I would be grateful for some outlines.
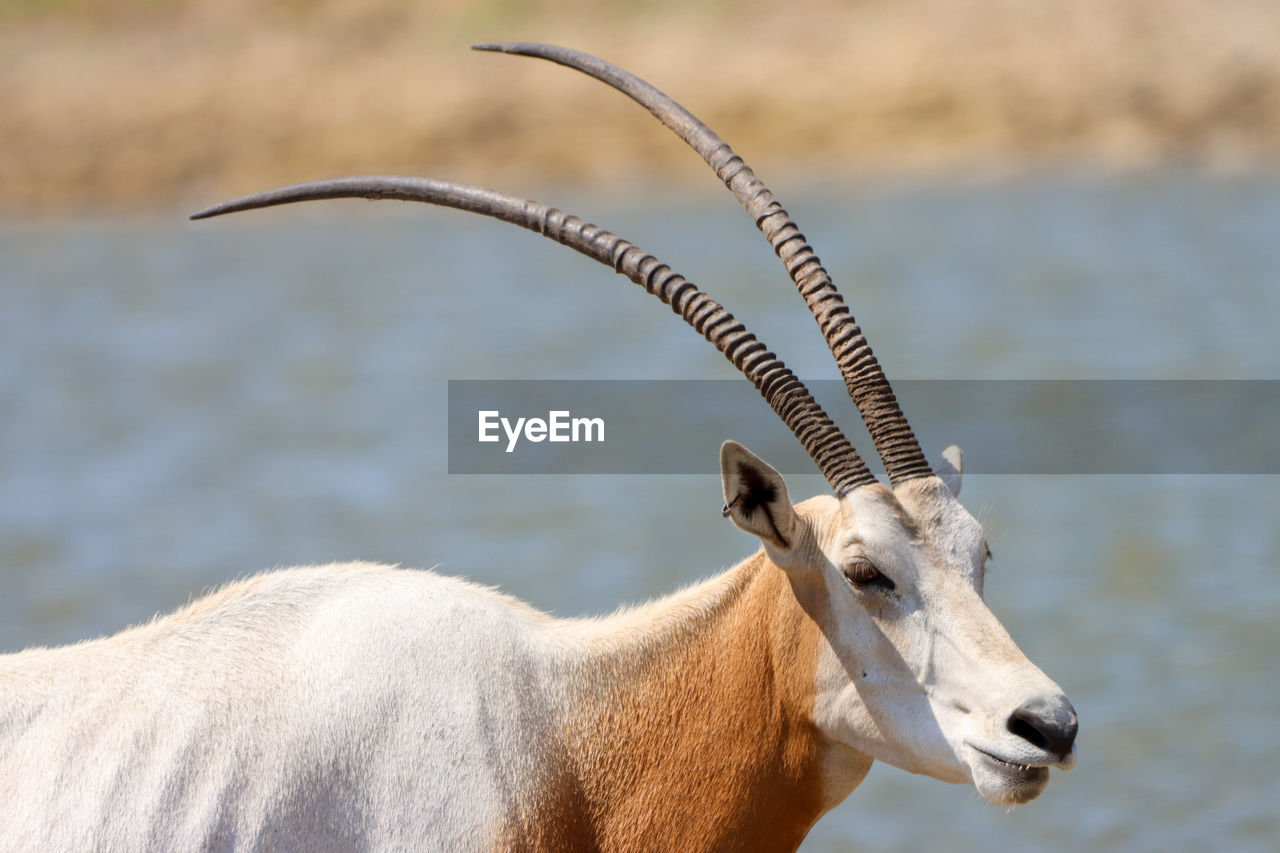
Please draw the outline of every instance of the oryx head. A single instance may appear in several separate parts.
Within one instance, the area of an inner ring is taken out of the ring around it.
[[[549,207],[476,187],[418,178],[368,177],[311,182],[251,196],[199,212],[195,218],[296,201],[342,197],[395,198],[449,206],[489,215],[543,234],[616,269],[673,308],[748,377],[803,444],[835,492],[793,507],[781,475],[743,446],[727,441],[720,452],[726,514],[741,528],[759,537],[770,560],[807,594],[803,603],[822,637],[812,721],[831,742],[915,772],[954,782],[971,781],[991,803],[1022,803],[1038,795],[1047,782],[1049,766],[1068,767],[1073,763],[1077,716],[1061,690],[1028,661],[983,602],[983,577],[989,551],[981,525],[958,503],[962,461],[957,448],[947,449],[934,468],[927,463],[867,342],[823,267],[788,215],[745,163],[695,116],[643,80],[595,57],[551,45],[507,44],[480,48],[541,57],[585,72],[636,99],[703,156],[747,210],[778,254],[821,328],[888,473],[889,486],[879,483],[842,433],[788,368],[722,306],[652,256],[607,231]]]
[[[793,578],[795,586],[816,585],[819,592],[809,609],[824,639],[815,674],[814,723],[833,741],[910,771],[953,782],[972,782],[988,801],[1013,805],[1035,798],[1047,785],[1049,766],[1070,767],[1075,756],[1076,713],[1061,690],[1024,656],[982,600],[983,576],[989,552],[981,526],[956,499],[961,481],[959,448],[949,448],[938,462],[939,474],[901,480],[891,489],[875,481],[858,485],[836,498],[821,496],[792,507],[781,475],[741,445],[727,441],[720,452],[726,499],[733,521],[760,538],[770,559]]]

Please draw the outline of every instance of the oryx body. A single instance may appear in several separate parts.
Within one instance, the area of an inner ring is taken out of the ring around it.
[[[760,551],[719,576],[650,604],[600,619],[557,620],[492,590],[432,573],[360,564],[287,570],[249,578],[149,624],[91,643],[0,657],[0,849],[603,849],[626,850],[794,849],[817,819],[854,789],[875,759],[951,782],[971,782],[992,803],[1023,803],[1043,791],[1050,767],[1073,763],[1076,715],[1060,689],[1024,657],[981,599],[988,548],[981,527],[958,502],[961,460],[953,448],[931,468],[924,459],[863,336],[799,232],[742,161],[681,107],[620,69],[560,48],[513,46],[587,71],[637,98],[701,152],[742,201],[783,259],[823,330],[888,470],[890,487],[877,482],[853,448],[790,371],[720,305],[650,256],[606,231],[535,203],[455,184],[400,178],[365,178],[300,185],[216,208],[215,213],[312,198],[358,195],[415,199],[484,213],[536,230],[614,267],[670,305],[739,367],[804,444],[835,492],[793,506],[781,476],[733,441],[720,451],[726,516],[761,541]]]

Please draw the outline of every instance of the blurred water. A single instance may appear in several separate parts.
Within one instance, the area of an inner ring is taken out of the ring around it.
[[[752,542],[721,518],[716,477],[448,476],[443,403],[448,378],[724,378],[732,372],[719,355],[636,287],[566,250],[503,225],[416,207],[341,202],[206,223],[131,220],[0,226],[0,650],[80,640],[147,618],[226,580],[272,566],[360,558],[433,566],[495,584],[558,614],[605,611],[710,574],[752,551]],[[1271,850],[1280,834],[1280,665],[1279,494],[1274,477],[990,476],[966,478],[964,501],[987,525],[995,553],[987,598],[1026,653],[1066,689],[1082,716],[1079,765],[1056,776],[1042,799],[1011,812],[984,804],[971,788],[941,784],[878,765],[862,788],[817,826],[804,849],[910,850],[943,843],[949,850]],[[1169,173],[1120,178],[1081,173],[995,182],[880,182],[783,196],[846,294],[891,376],[903,378],[1280,378],[1280,176],[1193,177]],[[688,196],[636,206],[583,197],[565,205],[653,251],[726,303],[805,377],[836,376],[818,333],[770,253],[727,196]],[[825,489],[813,475],[791,479],[795,497]],[[1223,411],[1221,441],[1240,427]]]

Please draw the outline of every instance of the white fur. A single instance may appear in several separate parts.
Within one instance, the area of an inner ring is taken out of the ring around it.
[[[534,784],[551,702],[539,696],[557,656],[546,652],[549,618],[511,599],[456,579],[364,564],[284,571],[257,577],[185,610],[108,638],[65,648],[32,650],[0,658],[0,850],[420,849],[428,836],[432,849],[483,849],[503,817],[504,802]]]
[[[1031,782],[1014,780],[984,755],[995,755],[1014,765],[1070,767],[1075,752],[1060,758],[1041,750],[1007,728],[1011,713],[1030,698],[1048,697],[1065,702],[1061,689],[1027,659],[981,599],[982,575],[988,551],[981,526],[953,497],[959,489],[958,452],[949,478],[911,480],[895,489],[893,498],[918,525],[918,536],[910,535],[883,510],[883,494],[858,489],[841,501],[842,531],[857,536],[824,544],[833,567],[855,555],[869,557],[897,582],[892,595],[851,596],[847,585],[832,572],[824,574],[838,638],[826,647],[817,673],[819,687],[815,713],[818,724],[836,740],[906,770],[950,782],[972,782],[989,801],[1006,804],[1024,802],[1042,791],[1048,775]]]

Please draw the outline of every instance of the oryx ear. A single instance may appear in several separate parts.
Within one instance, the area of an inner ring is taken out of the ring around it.
[[[798,521],[782,477],[778,472],[742,445],[733,441],[725,441],[720,448],[720,461],[725,502],[723,513],[743,530],[778,548],[789,550]]]
[[[932,466],[935,473],[945,483],[952,495],[958,497],[961,487],[963,463],[963,454],[960,448],[954,444],[945,449]]]

